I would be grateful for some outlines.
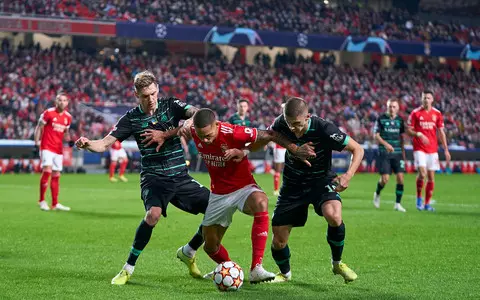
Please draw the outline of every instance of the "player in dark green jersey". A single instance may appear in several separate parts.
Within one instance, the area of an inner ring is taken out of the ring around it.
[[[240,99],[237,103],[237,112],[231,116],[228,120],[228,123],[235,125],[247,126],[247,127],[251,126],[251,122],[249,118],[247,113],[248,113],[249,104],[248,100],[244,99]]]
[[[191,119],[197,109],[175,98],[158,98],[158,86],[155,76],[149,70],[136,74],[134,81],[135,94],[139,101],[139,105],[122,116],[114,128],[107,136],[100,140],[92,140],[82,137],[76,142],[78,147],[94,152],[104,152],[117,140],[122,141],[131,136],[135,138],[141,154],[141,196],[147,213],[137,229],[133,244],[127,261],[119,274],[112,279],[112,284],[123,285],[128,281],[132,274],[138,257],[149,241],[153,230],[162,215],[166,217],[167,207],[170,203],[182,210],[194,214],[205,213],[210,193],[208,189],[204,187],[189,176],[186,165],[180,140],[176,133],[187,130],[191,125]],[[195,251],[204,243],[200,228],[190,242],[177,250],[177,257],[187,265],[192,276],[197,277],[202,276],[195,262]],[[180,120],[186,120],[182,129],[178,127]]]
[[[405,152],[403,135],[405,131],[403,119],[398,115],[399,107],[399,99],[392,98],[387,103],[388,111],[378,117],[374,129],[375,138],[379,144],[379,156],[377,160],[377,167],[381,176],[374,194],[373,204],[376,208],[380,208],[380,193],[387,183],[392,172],[396,175],[397,180],[396,191],[396,201],[393,209],[402,212],[406,212],[401,203],[404,187],[405,157]]]

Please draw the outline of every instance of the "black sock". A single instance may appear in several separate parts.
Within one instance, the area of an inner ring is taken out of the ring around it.
[[[287,274],[290,270],[290,252],[288,244],[285,247],[285,248],[277,250],[278,249],[271,248],[272,256],[279,268],[282,274]]]
[[[402,184],[397,184],[396,187],[396,203],[400,203],[402,198],[404,189],[404,185]]]
[[[204,242],[203,236],[202,233],[202,225],[200,225],[197,232],[195,234],[192,238],[188,243],[188,244],[192,249],[197,250]]]
[[[139,256],[149,241],[154,227],[148,225],[144,219],[140,224],[137,229],[134,240],[127,262],[130,265],[134,266]]]
[[[380,195],[381,190],[385,187],[384,186],[380,181],[377,183],[377,186],[376,191],[377,195]]]
[[[328,227],[327,234],[327,240],[330,246],[332,255],[332,260],[335,261],[340,261],[341,259],[344,246],[345,232],[345,225],[342,221],[342,224],[338,227],[333,227],[329,225]]]

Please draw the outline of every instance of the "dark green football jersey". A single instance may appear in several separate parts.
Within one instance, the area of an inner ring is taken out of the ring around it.
[[[228,124],[229,123],[233,125],[247,126],[247,127],[251,126],[251,122],[247,116],[246,115],[244,119],[241,119],[237,112],[235,114],[231,116],[228,120]]]
[[[404,123],[403,119],[397,115],[393,120],[388,114],[381,114],[378,118],[375,124],[374,130],[374,134],[379,133],[382,138],[394,148],[393,154],[397,154],[402,153],[401,142],[401,135],[405,132]],[[382,154],[387,152],[384,146],[380,144],[379,149]]]
[[[154,174],[166,176],[174,176],[187,171],[182,145],[178,136],[166,140],[158,152],[156,152],[157,143],[146,147],[142,141],[145,138],[140,135],[147,129],[152,129],[164,131],[175,129],[179,124],[180,120],[187,119],[186,112],[190,106],[176,98],[170,97],[168,98],[159,98],[157,109],[152,116],[145,114],[142,110],[140,106],[135,107],[122,116],[110,134],[119,140],[122,141],[133,135],[136,141],[141,154],[141,175],[148,174]]]

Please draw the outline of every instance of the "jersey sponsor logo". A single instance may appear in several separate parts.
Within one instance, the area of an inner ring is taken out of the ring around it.
[[[386,128],[384,129],[386,132],[393,133],[397,133],[401,130],[398,128]]]
[[[421,128],[422,126],[422,129],[430,130],[435,128],[436,123],[434,122],[425,121],[421,121],[420,123],[419,121]]]
[[[336,141],[339,142],[341,142],[343,138],[342,134],[335,133],[331,135],[330,134],[330,138],[331,138]]]
[[[66,126],[61,124],[56,123],[52,123],[53,130],[59,132],[64,132],[66,128]]]
[[[200,153],[205,162],[205,163],[207,166],[218,167],[224,168],[226,165],[226,158],[223,156],[221,156],[209,154]]]

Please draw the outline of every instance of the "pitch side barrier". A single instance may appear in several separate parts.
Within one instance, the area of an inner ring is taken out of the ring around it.
[[[9,15],[0,15],[0,31],[56,34],[134,38],[164,41],[165,40],[246,46],[261,46],[303,48],[319,51],[373,52],[388,55],[413,55],[451,57],[472,60],[480,60],[480,47],[476,47],[469,44],[409,41],[393,40],[386,40],[379,37],[334,36],[317,34],[309,34],[290,32],[278,32],[238,27],[234,28],[215,26],[174,25],[160,23],[130,22],[110,22],[53,18],[28,17],[13,14]]]

